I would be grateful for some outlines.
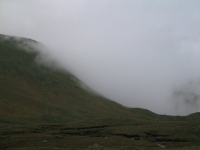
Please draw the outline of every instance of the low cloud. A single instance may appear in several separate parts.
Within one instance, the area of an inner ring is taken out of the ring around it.
[[[187,0],[161,1],[155,0],[151,1],[145,0],[103,0],[99,1],[89,0],[63,0],[57,1],[37,0],[33,1],[29,0],[2,0],[0,3],[0,33],[31,38],[44,43],[49,49],[45,51],[49,57],[53,59],[62,67],[70,71],[92,89],[102,95],[129,107],[138,107],[145,108],[160,114],[181,115],[186,115],[195,112],[200,111],[199,93],[200,67],[200,15],[200,2],[197,0],[185,1]],[[191,81],[195,85],[190,85]]]

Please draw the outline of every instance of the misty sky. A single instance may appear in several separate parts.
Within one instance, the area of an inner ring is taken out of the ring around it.
[[[160,114],[181,115],[186,115],[200,110],[200,0],[33,0],[0,0],[0,33],[31,38],[43,43],[50,49],[44,51],[47,55],[58,62],[60,66],[70,71],[96,92],[125,106],[145,108]]]

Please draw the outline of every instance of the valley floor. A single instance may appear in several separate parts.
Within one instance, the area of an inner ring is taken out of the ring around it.
[[[13,150],[51,150],[55,149],[59,150],[90,149],[97,149],[112,150],[116,149],[121,150],[155,150],[164,148],[171,150],[196,150],[200,149],[200,129],[199,122],[190,122],[192,123],[184,122],[165,122],[167,121],[159,122],[155,122],[140,121],[128,124],[118,123],[111,123],[107,124],[103,123],[92,123],[88,124],[80,123],[58,124],[36,125],[0,125],[0,149]]]

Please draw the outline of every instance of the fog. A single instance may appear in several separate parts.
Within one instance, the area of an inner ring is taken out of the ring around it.
[[[44,52],[63,68],[71,72],[92,89],[98,93],[127,107],[138,107],[148,109],[159,114],[178,115],[187,115],[191,113],[200,111],[200,0],[150,0],[56,0],[0,0],[0,33],[5,34],[31,38],[40,42],[50,48]]]

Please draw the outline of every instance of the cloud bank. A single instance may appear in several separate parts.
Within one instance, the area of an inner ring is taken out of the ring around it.
[[[71,72],[95,91],[108,98],[118,102],[125,106],[145,108],[160,114],[181,115],[186,115],[200,110],[200,53],[200,1],[196,0],[175,0],[171,1],[165,0],[161,1],[157,0],[96,0],[41,0],[0,0],[0,33],[31,38],[41,42],[51,48],[46,52],[63,67]]]

